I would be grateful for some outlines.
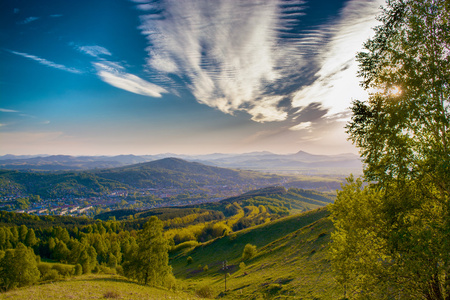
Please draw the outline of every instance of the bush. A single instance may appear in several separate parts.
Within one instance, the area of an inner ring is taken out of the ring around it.
[[[41,263],[37,265],[38,269],[41,274],[41,278],[44,278],[47,273],[49,273],[52,268],[50,267],[52,266],[46,263]]]
[[[187,259],[187,264],[192,264],[193,263],[193,259],[190,255]]]
[[[173,274],[170,274],[164,279],[163,286],[171,290],[175,291],[177,288],[177,281]]]
[[[54,269],[51,269],[43,275],[42,280],[45,281],[55,281],[60,279],[61,277],[61,276],[58,271]]]
[[[174,253],[186,248],[189,248],[197,246],[199,243],[196,241],[187,241],[185,242],[184,242],[172,247],[170,250],[171,253]]]
[[[116,268],[111,268],[107,266],[102,264],[103,265],[98,265],[98,273],[105,274],[115,274],[117,273]]]
[[[109,291],[107,292],[102,296],[105,298],[119,298],[120,296],[117,292],[113,291]]]
[[[54,264],[52,267],[52,269],[56,270],[60,275],[64,277],[68,277],[72,276],[74,272],[74,268],[72,265]]]
[[[75,276],[79,276],[82,275],[82,266],[79,264],[77,264],[74,269],[74,274]]]
[[[206,265],[203,267],[203,271],[205,271],[205,272],[209,270],[208,265]]]
[[[246,245],[243,251],[242,259],[244,260],[248,260],[252,258],[256,255],[257,251],[257,247],[254,245],[250,244],[246,244]]]
[[[197,296],[198,296],[202,298],[212,298],[213,296],[213,291],[209,285],[205,285],[201,287],[196,291]]]

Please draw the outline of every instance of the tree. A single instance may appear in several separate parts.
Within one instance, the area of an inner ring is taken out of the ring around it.
[[[27,232],[24,243],[25,243],[25,245],[29,247],[33,247],[34,245],[38,243],[38,241],[35,234],[34,230],[31,227]]]
[[[40,276],[40,273],[37,267],[36,258],[33,251],[21,243],[19,243],[15,249],[8,249],[0,262],[0,285],[3,290],[8,290],[14,288],[32,284],[38,281]]]
[[[124,273],[127,277],[138,280],[138,282],[145,284],[158,285],[164,285],[166,279],[171,276],[171,268],[168,264],[168,256],[169,244],[168,240],[163,237],[163,223],[157,218],[153,216],[149,220],[144,226],[143,230],[140,231],[137,242],[137,247],[133,250],[128,252],[128,254],[123,265]]]
[[[359,149],[365,165],[364,176],[366,183],[350,178],[332,206],[332,214],[335,227],[331,249],[333,265],[338,279],[345,287],[351,297],[382,299],[400,297],[411,299],[450,299],[450,135],[449,125],[450,115],[449,100],[450,78],[450,5],[448,0],[389,0],[379,18],[381,25],[375,28],[375,35],[363,45],[365,50],[357,55],[363,87],[371,92],[367,102],[355,101],[352,108],[353,116],[347,127],[350,138]]]

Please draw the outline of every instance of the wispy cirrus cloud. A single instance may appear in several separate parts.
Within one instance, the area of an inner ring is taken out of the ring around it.
[[[83,73],[83,72],[75,68],[68,67],[64,65],[56,63],[40,57],[26,53],[16,51],[8,50],[11,53],[30,59],[39,63],[46,66],[57,69],[72,73],[79,74]]]
[[[162,93],[168,93],[165,89],[159,86],[137,76],[127,72],[121,63],[115,62],[111,60],[112,53],[107,49],[99,45],[78,45],[71,43],[74,48],[82,53],[90,56],[96,58],[92,63],[96,71],[96,75],[103,81],[113,86],[127,91],[133,93],[153,97],[162,97]]]
[[[357,52],[362,49],[362,44],[370,37],[373,27],[378,24],[374,17],[378,12],[379,7],[385,2],[381,0],[365,1],[349,1],[342,11],[338,19],[328,24],[322,26],[317,33],[318,40],[322,36],[327,34],[331,36],[328,42],[324,44],[315,59],[320,67],[318,71],[314,74],[315,79],[311,84],[303,86],[300,90],[294,93],[292,105],[302,111],[310,105],[319,103],[322,109],[327,111],[324,117],[329,118],[343,113],[348,110],[352,99],[367,97],[367,93],[359,86],[359,80],[357,77],[358,66],[355,58]],[[303,127],[301,124],[293,127],[293,130]],[[312,37],[313,43],[317,43],[314,37]]]
[[[350,0],[340,12],[326,24],[298,30],[307,5],[305,1],[217,1],[197,0],[177,1],[173,0],[157,1],[134,0],[141,13],[139,28],[148,41],[147,54],[147,67],[152,72],[159,72],[160,78],[176,75],[185,85],[199,102],[229,114],[242,110],[250,115],[252,120],[259,122],[280,121],[296,118],[299,112],[313,103],[320,103],[319,111],[326,110],[321,119],[347,110],[352,97],[359,97],[362,92],[356,77],[356,63],[354,57],[364,41],[368,38],[376,21],[374,17],[383,0],[370,0],[366,1]],[[297,117],[297,122],[311,122]],[[294,129],[306,127],[294,125]],[[313,122],[306,126],[315,126]]]
[[[165,89],[159,86],[149,82],[135,75],[125,72],[123,68],[119,64],[111,62],[105,61],[95,62],[94,65],[97,70],[97,75],[105,82],[115,87],[137,94],[153,97],[161,97],[163,93],[168,93]]]
[[[37,17],[31,16],[22,21],[18,22],[19,25],[25,25],[29,23],[33,22],[40,19],[40,17]]]
[[[11,113],[17,113],[20,111],[9,109],[0,108],[0,112]]]
[[[95,45],[91,45],[93,46],[78,46],[78,48],[77,49],[83,53],[87,54],[93,57],[106,56],[111,56],[112,54],[105,48],[101,46]]]
[[[284,120],[288,117],[285,108],[277,104],[283,100],[283,96],[269,91],[267,87],[275,84],[282,79],[280,67],[287,62],[285,52],[294,48],[282,48],[279,44],[279,30],[289,27],[293,19],[279,17],[284,12],[277,1],[260,1],[256,2],[246,1],[176,1],[169,0],[159,3],[146,3],[139,1],[138,9],[142,10],[140,30],[149,42],[147,64],[149,68],[167,74],[174,74],[185,81],[188,88],[199,102],[218,109],[226,113],[232,114],[237,111],[244,111],[250,114],[252,119],[259,122]],[[291,6],[284,8],[291,10],[291,14],[300,14],[302,1],[293,1]],[[298,58],[291,54],[290,59],[299,64]]]

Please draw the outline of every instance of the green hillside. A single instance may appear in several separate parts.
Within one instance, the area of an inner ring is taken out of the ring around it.
[[[193,248],[186,248],[172,254],[171,263],[176,277],[182,279],[187,283],[199,287],[206,286],[210,287],[212,293],[216,296],[220,294],[227,299],[265,299],[269,298],[278,299],[337,299],[343,295],[341,291],[333,279],[327,255],[330,234],[333,229],[331,221],[327,219],[329,212],[325,207],[317,210],[276,220],[270,223],[243,230],[232,234],[197,246]],[[257,255],[249,260],[244,262],[246,266],[241,268],[243,250],[246,244],[251,244],[257,247]],[[223,261],[227,261],[228,265],[227,292],[224,294],[224,274],[222,270]],[[192,264],[187,262],[188,257],[192,257]],[[203,269],[207,264],[208,270]]]
[[[189,162],[175,158],[166,158],[160,160],[128,166],[97,171],[94,173],[99,177],[120,182],[136,188],[149,187],[197,187],[205,185],[214,185],[243,184],[241,183],[254,184],[263,181],[268,185],[278,182],[282,176],[272,175],[266,175],[262,173],[247,171],[241,171],[223,168],[209,166],[194,162]]]
[[[117,168],[88,171],[52,172],[0,170],[0,196],[5,196],[17,194],[30,195],[38,195],[42,198],[54,198],[66,196],[99,196],[114,190],[123,189],[131,190],[139,188],[196,188],[208,185],[221,185],[264,186],[276,184],[282,181],[284,177],[249,171],[241,171],[208,166],[173,158],[167,158],[160,160]]]
[[[90,274],[74,277],[69,277],[59,281],[16,289],[0,294],[0,299],[105,299],[109,298],[122,299],[196,299],[200,298],[247,299],[340,299],[344,294],[333,279],[328,258],[330,235],[333,230],[327,206],[316,210],[281,218],[271,222],[249,228],[203,243],[189,243],[183,247],[174,247],[170,257],[170,264],[177,279],[174,290],[158,289],[138,284],[118,275],[98,274]],[[243,250],[247,244],[255,245],[257,250],[253,257],[244,261],[242,257]],[[225,293],[225,275],[222,269],[223,261],[227,261],[227,290]]]

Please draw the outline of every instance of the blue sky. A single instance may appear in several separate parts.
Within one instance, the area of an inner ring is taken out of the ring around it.
[[[347,139],[344,127],[350,115],[348,108],[353,99],[364,99],[367,94],[360,88],[354,56],[371,34],[382,0],[312,0],[308,1],[206,0],[168,0],[164,1],[126,0],[31,1],[3,0],[0,6],[0,154],[58,154],[81,155],[152,154],[169,152],[182,154],[231,153],[258,151],[270,151],[278,153],[291,153],[302,150],[323,155],[357,151]]]

